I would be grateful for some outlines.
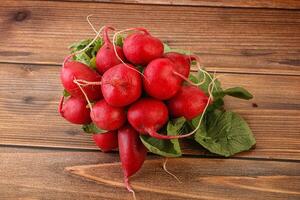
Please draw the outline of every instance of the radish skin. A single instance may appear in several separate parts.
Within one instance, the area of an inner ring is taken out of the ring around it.
[[[106,152],[112,151],[112,150],[117,148],[118,146],[118,136],[117,131],[109,131],[105,133],[101,133],[95,134],[93,135],[93,139],[95,143],[101,150],[101,151]]]
[[[123,125],[126,121],[126,113],[123,107],[115,107],[111,106],[104,100],[100,100],[93,106],[90,115],[92,120],[97,126],[98,127],[104,130],[116,130],[119,128],[123,126]]]

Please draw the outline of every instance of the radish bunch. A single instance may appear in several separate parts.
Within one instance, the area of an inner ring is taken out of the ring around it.
[[[147,149],[153,152],[145,142],[148,139],[168,142],[187,137],[199,132],[202,120],[206,112],[222,105],[214,104],[216,99],[218,104],[225,94],[214,92],[214,88],[219,86],[208,72],[202,70],[203,77],[193,80],[190,70],[192,62],[198,61],[198,57],[170,51],[166,53],[166,48],[161,40],[153,36],[145,28],[133,28],[122,32],[131,31],[131,33],[121,37],[116,32],[112,43],[107,32],[115,30],[111,27],[103,27],[102,37],[95,39],[88,44],[75,46],[81,51],[72,54],[66,58],[63,64],[60,78],[65,91],[59,106],[59,114],[73,124],[82,124],[86,132],[93,133],[93,139],[98,147],[106,153],[118,147],[126,184],[128,190],[132,191],[127,179],[140,169],[146,157]],[[184,132],[182,127],[175,131],[169,131],[169,123],[178,118],[184,118],[186,127]],[[88,63],[82,61],[82,55],[90,59]],[[121,44],[115,43],[117,36],[121,38]],[[201,80],[209,84],[203,87]],[[102,45],[94,45],[97,40]]]

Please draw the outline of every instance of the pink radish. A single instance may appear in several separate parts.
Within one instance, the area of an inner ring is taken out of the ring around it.
[[[107,104],[105,100],[99,100],[93,107],[90,114],[92,120],[97,126],[98,127],[104,130],[115,130],[121,127],[125,123],[126,119],[126,113],[123,107],[114,107]]]
[[[157,58],[158,58],[162,57],[164,49],[163,44],[159,39],[152,36],[150,34],[146,29],[142,28],[135,28],[135,30],[138,30],[142,32],[140,32],[132,34],[125,38],[123,45],[123,51],[126,58],[132,63],[136,65],[146,65],[151,61]]]
[[[147,66],[144,71],[144,80],[143,82],[145,91],[151,96],[158,99],[163,100],[169,99],[170,98],[175,95],[180,88],[180,87],[182,80],[179,76],[175,75],[174,72],[176,67],[174,63],[170,60],[166,58],[159,58],[150,62]]]
[[[130,68],[134,68],[134,66],[128,64],[120,64],[111,68],[103,74],[102,81],[102,85],[101,85],[103,96],[107,103],[113,106],[125,106],[130,104],[137,100],[141,96],[142,90],[142,84],[141,75],[137,71]]]
[[[68,121],[75,124],[86,124],[91,122],[90,113],[90,109],[87,108],[87,103],[84,99],[76,97],[72,97],[72,96],[69,98],[64,102],[64,97],[62,97],[59,106],[59,111],[60,115],[66,119]]]
[[[124,175],[124,179],[126,186],[129,191],[134,193],[129,184],[129,177],[136,173],[141,167],[143,164],[147,154],[147,150],[143,144],[140,140],[138,132],[135,131],[131,126],[127,125],[118,130],[118,135],[119,151],[121,163],[122,163],[122,167]]]
[[[178,93],[175,96],[168,100],[167,104],[171,116],[176,118],[177,117],[182,117],[182,116],[189,120],[190,120],[200,115],[204,110],[208,102],[209,97],[201,90],[198,87],[194,86],[182,86]]]
[[[61,81],[64,87],[72,96],[76,97],[80,97],[84,98],[84,96],[78,85],[74,83],[74,80],[79,79],[80,79],[93,82],[97,82],[101,81],[101,76],[96,72],[84,64],[79,62],[73,61],[69,61],[71,62],[64,62],[64,64],[62,68],[60,78],[61,76]],[[98,100],[102,97],[101,88],[99,85],[89,85],[85,87],[83,87],[84,92],[86,93],[89,100]]]
[[[187,78],[189,77],[191,61],[195,60],[196,59],[192,56],[190,56],[182,54],[175,52],[170,52],[163,55],[163,57],[170,59],[175,65],[175,71],[176,71],[181,74],[185,77]]]
[[[165,104],[161,101],[151,98],[141,98],[141,99],[131,105],[128,110],[127,114],[127,118],[132,127],[136,130],[141,134],[148,134],[153,137],[159,139],[171,139],[187,137],[187,135],[168,136],[157,133],[157,130],[161,129],[167,122],[168,120],[168,110]]]
[[[118,136],[117,131],[109,131],[105,133],[101,133],[95,134],[93,135],[93,139],[96,144],[103,152],[107,152],[117,148],[118,146]]]
[[[96,62],[97,70],[98,70],[100,74],[102,74],[110,68],[116,65],[121,63],[121,62],[117,57],[114,50],[114,47],[109,38],[108,34],[108,30],[115,30],[111,27],[105,27],[104,30],[103,35],[104,43],[97,53],[96,58]],[[119,57],[123,60],[125,59],[122,48],[118,46],[116,46],[116,51]]]

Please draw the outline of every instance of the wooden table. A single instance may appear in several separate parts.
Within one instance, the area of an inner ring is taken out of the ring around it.
[[[184,146],[185,159],[171,160],[167,166],[184,181],[180,187],[175,180],[165,175],[158,163],[160,158],[150,155],[142,171],[132,178],[132,182],[137,189],[137,199],[300,199],[300,1],[294,0],[236,0],[232,1],[182,0],[152,1],[148,0],[80,1],[1,1],[0,12],[0,199],[130,199],[131,195],[124,189],[115,184],[102,184],[72,175],[64,170],[67,166],[95,164],[104,164],[103,170],[111,169],[112,173],[106,174],[120,182],[118,153],[105,154],[98,151],[88,135],[83,134],[79,127],[71,125],[60,118],[57,112],[57,107],[62,88],[59,79],[60,65],[64,56],[68,53],[67,45],[78,40],[95,35],[85,20],[87,14],[94,14],[93,23],[97,26],[109,24],[121,29],[140,26],[148,28],[153,35],[157,36],[174,48],[188,49],[200,55],[207,69],[226,75],[221,78],[225,87],[240,85],[245,87],[253,93],[255,98],[248,102],[230,98],[226,99],[227,108],[234,110],[246,118],[254,132],[257,142],[256,149],[227,159],[219,158],[191,144]]]

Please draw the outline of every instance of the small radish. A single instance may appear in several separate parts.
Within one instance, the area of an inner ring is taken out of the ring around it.
[[[59,106],[59,111],[60,115],[66,119],[68,121],[75,124],[86,124],[91,122],[90,113],[90,109],[87,108],[87,103],[84,99],[76,97],[72,97],[72,96],[69,98],[64,102],[64,97],[62,97]]]
[[[175,52],[164,53],[163,57],[170,59],[175,65],[175,71],[176,71],[181,74],[185,77],[187,78],[189,77],[191,61],[195,60],[196,59],[192,56],[190,56],[182,54]]]
[[[107,104],[105,100],[100,100],[93,106],[90,115],[92,120],[97,126],[98,127],[104,130],[115,130],[121,127],[126,121],[126,113],[123,107],[114,107]]]
[[[194,86],[182,86],[178,93],[175,96],[168,100],[167,104],[171,116],[176,118],[178,117],[182,117],[182,116],[189,120],[191,120],[196,117],[200,115],[204,110],[208,102],[209,97],[201,90],[198,87]]]
[[[120,64],[111,68],[104,73],[102,79],[102,83],[101,87],[103,96],[107,103],[113,106],[125,106],[130,104],[137,100],[141,96],[142,90],[142,82],[141,75],[135,70],[131,69],[131,67],[134,68],[134,66],[127,64]]]
[[[141,134],[148,134],[153,137],[159,139],[171,139],[187,137],[187,135],[168,136],[157,133],[157,130],[161,129],[167,122],[168,120],[168,110],[166,106],[162,101],[151,98],[142,98],[130,106],[127,113],[127,118],[132,127],[136,130]]]
[[[96,58],[96,63],[97,69],[100,74],[102,74],[110,68],[116,65],[121,63],[121,62],[117,57],[114,50],[114,47],[109,38],[108,34],[108,30],[115,30],[111,27],[106,27],[104,28],[103,37],[104,43],[97,53]],[[125,59],[122,48],[118,46],[116,46],[116,51],[119,57],[123,60]]]
[[[107,131],[109,132],[95,134],[93,135],[93,139],[96,144],[103,152],[107,152],[117,148],[118,146],[118,136],[117,131]]]
[[[69,61],[71,62],[65,62],[62,68],[60,77],[64,88],[73,96],[76,97],[80,97],[84,98],[84,96],[78,85],[74,83],[74,80],[79,79],[80,79],[93,82],[97,82],[101,81],[101,76],[96,72],[84,64],[79,62],[73,61]],[[86,93],[89,100],[99,100],[102,96],[101,89],[100,85],[89,85],[85,87],[83,87],[84,92]]]
[[[118,136],[119,150],[120,158],[124,175],[124,179],[126,186],[129,191],[134,193],[129,184],[129,177],[136,173],[141,167],[143,164],[147,154],[147,150],[143,144],[140,140],[138,132],[135,131],[131,126],[127,125],[118,130]]]
[[[125,38],[123,45],[123,51],[126,58],[132,63],[136,65],[146,65],[151,61],[157,58],[158,58],[162,57],[164,49],[163,43],[157,38],[154,37],[150,35],[150,34],[146,29],[142,28],[135,28],[135,30],[138,30],[142,32],[140,32],[132,34]]]
[[[158,99],[163,100],[169,99],[170,98],[175,95],[180,88],[181,82],[182,84],[182,79],[178,76],[174,74],[175,69],[176,67],[174,63],[170,60],[166,58],[159,58],[150,62],[147,66],[144,71],[144,78],[143,82],[145,91],[151,96]]]

